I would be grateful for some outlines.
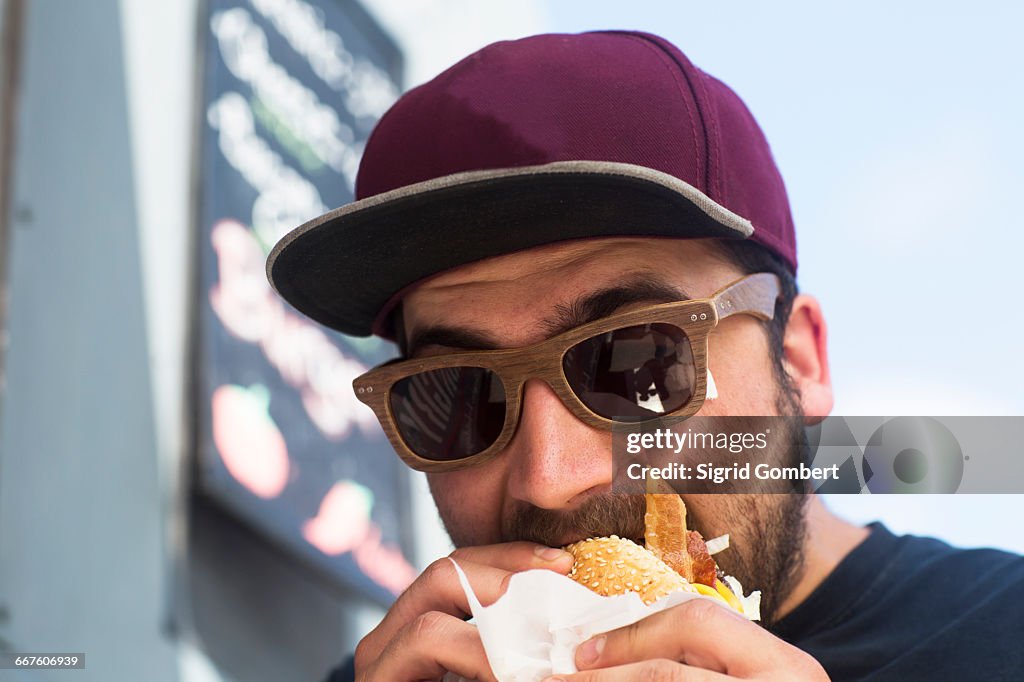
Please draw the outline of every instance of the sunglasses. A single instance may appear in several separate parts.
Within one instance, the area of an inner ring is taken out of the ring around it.
[[[639,423],[665,417],[685,417],[695,414],[703,405],[706,393],[708,335],[718,322],[735,314],[747,314],[763,320],[772,320],[780,285],[776,275],[758,272],[727,285],[709,298],[651,305],[595,320],[538,343],[523,348],[462,352],[427,358],[392,361],[367,372],[353,382],[357,398],[373,410],[397,454],[413,469],[428,472],[450,471],[485,462],[500,453],[512,439],[519,423],[524,385],[533,377],[545,381],[574,415],[589,426],[611,431],[616,424]]]

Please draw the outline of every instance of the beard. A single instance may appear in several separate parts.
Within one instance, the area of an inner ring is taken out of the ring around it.
[[[746,590],[760,589],[761,593],[761,625],[770,628],[777,620],[779,608],[792,591],[803,572],[806,531],[806,506],[810,496],[804,492],[776,493],[682,494],[687,506],[688,526],[707,539],[729,533],[730,548],[714,556],[723,572],[738,578]],[[502,521],[501,542],[526,541],[557,547],[585,538],[616,535],[644,544],[646,502],[643,495],[606,492],[592,495],[573,510],[554,510],[523,503],[518,505]],[[786,416],[772,422],[772,430],[778,429],[767,461],[780,466],[794,466],[807,461],[809,448],[802,422],[802,411],[797,390],[782,382],[776,402],[777,413]],[[444,525],[456,547],[474,544],[474,539],[442,515]]]

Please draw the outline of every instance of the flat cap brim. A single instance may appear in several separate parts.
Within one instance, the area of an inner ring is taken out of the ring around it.
[[[387,322],[391,309],[410,288],[436,274],[473,262],[560,241],[615,236],[746,239],[754,232],[750,222],[709,199],[704,193],[671,175],[632,164],[591,161],[565,161],[536,166],[463,172],[414,184],[348,204],[301,225],[278,242],[267,259],[267,276],[275,290],[297,310],[332,329],[354,336],[378,335],[393,337]]]

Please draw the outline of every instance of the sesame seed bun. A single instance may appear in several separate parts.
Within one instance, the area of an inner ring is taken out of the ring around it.
[[[586,539],[565,547],[575,558],[569,577],[600,595],[609,596],[631,592],[637,592],[645,603],[649,604],[663,596],[676,591],[698,592],[696,588],[651,552],[630,540],[613,535],[608,537]]]

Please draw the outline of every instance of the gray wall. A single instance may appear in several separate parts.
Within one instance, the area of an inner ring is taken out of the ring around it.
[[[26,3],[7,245],[10,303],[7,320],[6,389],[0,409],[0,650],[86,652],[87,670],[73,673],[0,671],[2,680],[187,680],[191,682],[317,680],[344,657],[382,614],[380,607],[336,587],[215,506],[188,495],[190,462],[188,336],[192,218],[190,199],[193,43],[196,5],[192,2],[153,5],[125,0],[34,0]]]
[[[7,388],[0,420],[0,600],[7,615],[0,636],[15,649],[87,652],[87,669],[77,680],[173,680],[177,674],[175,648],[162,636],[164,573],[158,487],[138,240],[136,229],[118,5],[114,0],[66,1],[28,1],[24,27],[20,101],[15,138],[8,272],[11,297],[8,317]],[[66,679],[67,672],[5,673],[29,679]]]

